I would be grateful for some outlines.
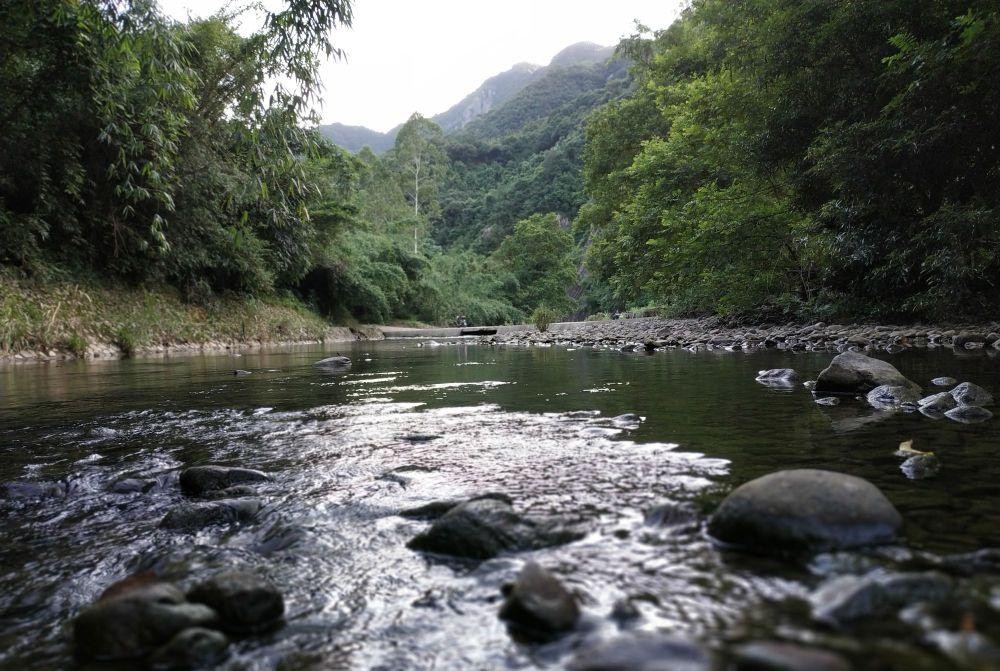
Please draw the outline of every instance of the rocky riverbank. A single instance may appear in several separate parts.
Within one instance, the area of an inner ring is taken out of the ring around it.
[[[673,348],[747,350],[771,348],[799,351],[843,351],[851,349],[895,352],[908,348],[950,347],[958,351],[985,350],[992,354],[1000,354],[1000,322],[972,324],[926,325],[827,324],[823,323],[746,326],[728,326],[716,317],[695,319],[674,319],[648,318],[611,321],[554,324],[547,332],[541,332],[533,328],[505,332],[483,338],[483,342],[495,345],[562,345],[580,347],[599,347],[635,351]]]

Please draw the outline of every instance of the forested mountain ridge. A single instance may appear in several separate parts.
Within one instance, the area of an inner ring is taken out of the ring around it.
[[[447,134],[459,131],[474,120],[498,108],[530,84],[543,77],[553,69],[581,65],[590,65],[606,61],[613,53],[615,47],[606,47],[587,42],[580,42],[567,47],[555,55],[547,67],[524,62],[516,64],[509,69],[487,79],[475,90],[447,110],[429,118]],[[402,124],[383,133],[361,126],[354,126],[338,123],[317,126],[319,133],[335,144],[355,154],[367,145],[376,155],[390,149]]]

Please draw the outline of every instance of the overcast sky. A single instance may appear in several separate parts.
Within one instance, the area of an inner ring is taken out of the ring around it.
[[[323,65],[324,103],[321,113],[324,123],[337,121],[384,131],[404,121],[414,110],[429,116],[446,110],[488,78],[521,61],[545,65],[560,49],[582,40],[610,46],[632,31],[635,18],[653,28],[664,28],[677,16],[682,0],[430,0],[354,0],[354,28],[337,30],[333,42],[347,52],[347,60]],[[226,0],[160,0],[160,5],[168,14],[182,19],[189,13],[202,17],[227,4]],[[281,5],[277,0],[268,0],[268,6]]]

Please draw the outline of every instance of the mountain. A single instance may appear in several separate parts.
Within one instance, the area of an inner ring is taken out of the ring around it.
[[[558,53],[546,67],[520,62],[508,70],[487,79],[475,90],[449,109],[430,118],[448,135],[463,129],[473,121],[502,106],[528,86],[540,80],[544,80],[553,70],[576,66],[588,66],[604,63],[614,53],[614,47],[604,47],[590,42],[581,42],[569,46]],[[392,147],[397,133],[401,125],[383,133],[360,126],[333,123],[319,126],[317,130],[325,137],[346,150],[356,152],[368,145],[376,154],[383,153]]]

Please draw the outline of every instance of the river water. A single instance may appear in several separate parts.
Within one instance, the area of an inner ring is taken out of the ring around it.
[[[681,634],[723,652],[730,643],[760,634],[841,647],[859,669],[950,668],[934,650],[881,627],[835,633],[811,623],[800,600],[829,574],[887,560],[895,552],[950,553],[1000,545],[999,419],[971,426],[914,414],[876,412],[855,401],[823,409],[803,386],[768,388],[753,381],[758,369],[791,366],[809,379],[828,363],[831,353],[664,351],[650,355],[563,348],[496,348],[470,343],[436,346],[411,340],[354,344],[350,371],[339,376],[321,372],[310,364],[329,353],[317,348],[228,356],[67,363],[0,368],[0,482],[61,483],[52,496],[0,499],[0,669],[72,669],[67,622],[110,583],[150,567],[186,586],[222,567],[249,566],[263,573],[286,594],[287,626],[271,635],[236,643],[223,669],[494,669],[561,668],[576,649],[625,627],[609,614],[626,598],[640,614],[628,627]],[[703,519],[732,487],[765,473],[796,466],[826,468],[866,477],[882,489],[906,519],[905,546],[878,553],[821,556],[803,567],[719,552],[705,535]],[[397,517],[400,508],[491,491],[508,493],[521,513],[562,516],[585,525],[589,534],[569,545],[471,564],[428,558],[405,546],[427,523]],[[267,503],[254,523],[184,534],[157,528],[166,510],[183,499],[176,482],[179,468],[206,462],[267,470],[275,479],[261,490]],[[501,588],[529,557],[541,562],[581,596],[584,618],[579,630],[553,645],[531,647],[514,643],[497,617]],[[942,350],[879,354],[930,391],[929,379],[946,374],[1000,391],[1000,360],[980,351],[964,357]],[[910,480],[900,470],[895,448],[905,439],[939,456],[943,469],[935,479]],[[693,522],[657,526],[648,511],[662,505],[691,513]],[[157,481],[147,493],[113,494],[109,485],[128,476]],[[637,424],[614,419],[625,412],[642,416]],[[253,374],[234,378],[235,367]]]

